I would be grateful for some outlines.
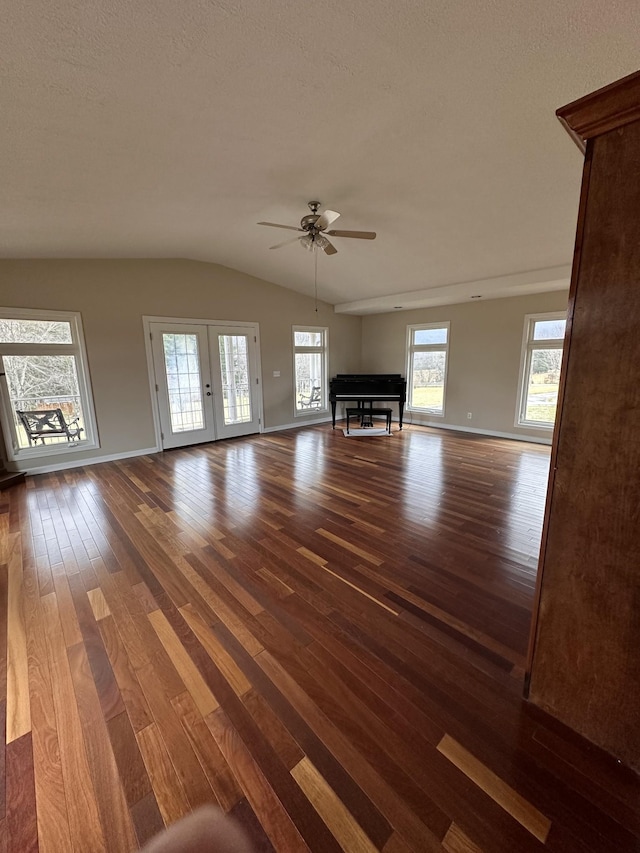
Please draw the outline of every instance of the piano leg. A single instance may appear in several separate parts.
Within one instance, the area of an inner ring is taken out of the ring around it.
[[[335,429],[336,413],[336,401],[332,401],[331,403],[332,413],[332,428]]]
[[[404,405],[402,401],[400,401],[399,404],[399,429],[402,430],[403,422],[403,411]]]

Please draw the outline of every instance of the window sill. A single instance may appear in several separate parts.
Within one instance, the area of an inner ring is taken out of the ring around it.
[[[329,409],[325,408],[315,408],[311,409],[306,409],[303,411],[294,411],[294,417],[303,417],[311,415],[320,415],[329,413]]]
[[[35,446],[17,449],[11,448],[8,453],[8,461],[15,462],[20,462],[33,459],[41,459],[55,456],[59,456],[75,452],[92,450],[100,448],[100,444],[95,441],[85,441],[81,442],[52,445]]]
[[[547,422],[538,422],[518,421],[514,426],[521,428],[530,429],[553,430],[555,424]]]
[[[413,407],[415,408],[406,408],[404,413],[417,414],[424,415],[429,417],[444,418],[445,414],[444,412],[436,412],[431,410],[420,408]]]

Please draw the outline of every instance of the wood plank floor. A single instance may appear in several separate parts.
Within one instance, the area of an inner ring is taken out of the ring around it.
[[[522,678],[549,461],[548,447],[411,427],[390,437],[349,438],[325,426],[241,439],[30,478],[0,495],[0,712],[7,732],[0,760],[0,851],[130,851],[201,803],[215,802],[245,825],[258,851],[449,851],[628,851],[640,849],[640,779],[522,701]]]

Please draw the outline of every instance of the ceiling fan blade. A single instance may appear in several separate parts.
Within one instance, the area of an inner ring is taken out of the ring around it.
[[[327,240],[323,250],[325,254],[330,255],[336,254],[338,250],[335,248],[331,242]]]
[[[329,235],[333,236],[372,240],[376,238],[376,232],[360,231],[330,230],[332,231],[325,232]]]
[[[277,249],[286,245],[296,242],[300,240],[300,238],[296,237],[291,239],[290,239],[270,247],[268,248],[273,249]]]
[[[339,213],[331,210],[325,210],[320,216],[315,225],[316,228],[321,231],[325,229],[335,221],[341,215]]]
[[[290,226],[279,224],[268,222],[259,222],[256,224],[265,226],[276,227],[284,229],[298,231],[302,231],[303,229],[294,226]]]

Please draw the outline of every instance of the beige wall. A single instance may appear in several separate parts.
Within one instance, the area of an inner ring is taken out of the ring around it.
[[[549,431],[514,427],[524,314],[566,310],[566,293],[552,293],[361,317],[335,315],[331,306],[319,302],[316,315],[314,299],[215,264],[176,260],[27,260],[0,262],[0,306],[80,311],[83,320],[101,447],[97,450],[71,453],[55,459],[61,462],[137,451],[153,447],[155,442],[142,322],[143,315],[257,322],[260,327],[265,429],[304,422],[305,418],[294,418],[291,325],[329,326],[330,376],[340,372],[405,372],[406,326],[414,323],[451,322],[451,337],[445,418],[424,421],[549,440]],[[474,414],[470,422],[465,415],[469,410]],[[280,378],[273,378],[273,371],[280,371]]]
[[[330,374],[360,370],[361,318],[334,314],[331,306],[319,302],[316,315],[314,299],[215,264],[176,260],[27,260],[23,261],[0,261],[0,306],[78,311],[82,314],[101,448],[95,451],[75,452],[41,463],[125,453],[152,447],[155,442],[142,320],[142,315],[150,315],[255,322],[259,323],[263,377],[264,423],[266,428],[302,422],[306,419],[294,418],[292,325],[329,326]],[[280,378],[273,378],[273,370],[280,370]]]
[[[406,327],[410,324],[450,321],[450,347],[445,414],[443,418],[412,417],[422,423],[443,424],[551,440],[550,431],[515,427],[517,397],[524,319],[526,314],[560,311],[566,310],[568,292],[557,292],[518,297],[465,303],[442,307],[363,316],[362,371],[367,372],[406,372]],[[467,412],[472,412],[472,420],[467,420]]]

